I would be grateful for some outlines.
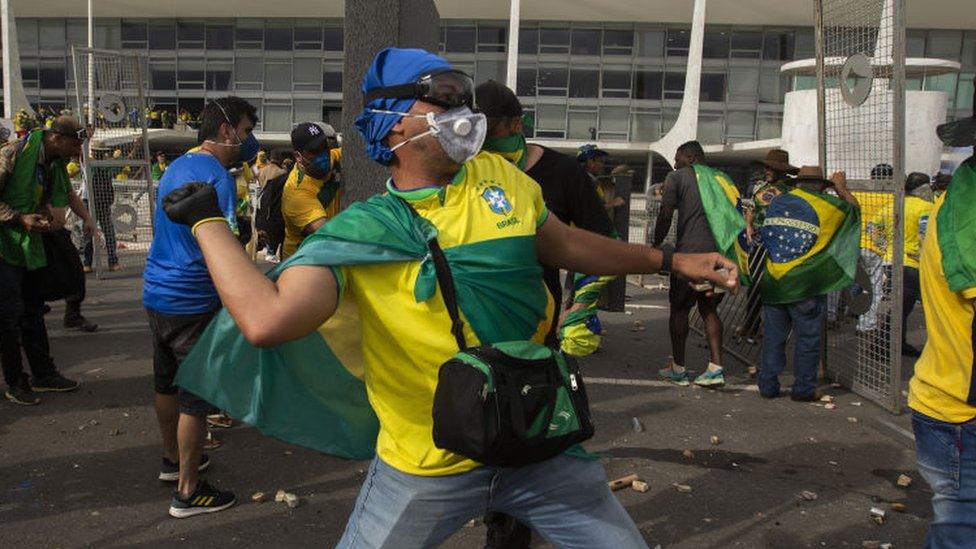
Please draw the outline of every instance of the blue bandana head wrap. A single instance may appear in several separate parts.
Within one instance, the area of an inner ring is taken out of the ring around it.
[[[373,89],[411,83],[420,77],[431,72],[450,69],[450,64],[443,58],[421,49],[387,48],[378,53],[363,79],[362,90],[364,94]],[[383,98],[376,99],[365,105],[362,114],[357,118],[355,125],[365,140],[367,153],[373,160],[387,166],[392,163],[395,154],[382,142],[390,130],[402,117],[398,115],[372,113],[370,109],[407,112],[415,102],[415,98]]]

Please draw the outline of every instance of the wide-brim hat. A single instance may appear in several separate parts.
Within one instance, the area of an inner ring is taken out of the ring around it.
[[[937,126],[937,134],[940,139],[946,146],[953,147],[968,147],[976,145],[976,116],[957,120]]]
[[[829,186],[833,185],[833,183],[825,178],[823,170],[818,166],[804,166],[797,169],[797,174],[794,180],[795,183],[820,183]]]
[[[767,152],[766,156],[762,162],[763,165],[775,170],[791,174],[796,174],[799,169],[789,163],[789,154],[787,151],[780,149],[773,149]]]

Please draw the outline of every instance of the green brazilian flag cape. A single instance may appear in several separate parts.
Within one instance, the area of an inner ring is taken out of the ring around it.
[[[736,263],[739,269],[739,281],[744,286],[749,286],[751,282],[749,271],[749,245],[746,233],[746,223],[743,214],[739,211],[740,197],[738,190],[726,174],[718,170],[703,165],[693,164],[699,192],[709,226],[719,252],[728,259]]]
[[[812,297],[848,287],[853,283],[859,254],[860,230],[860,211],[853,205],[833,195],[797,188],[775,198],[770,204],[760,234],[768,253],[766,263],[766,275],[762,278],[761,289],[763,301],[770,304],[794,303]]]
[[[976,156],[969,158],[960,165],[954,173],[936,220],[937,224],[938,244],[942,254],[942,265],[950,290],[957,292],[976,287]]]
[[[367,398],[363,375],[360,323],[354,300],[348,295],[343,298],[335,314],[315,332],[273,348],[258,349],[248,343],[225,308],[218,313],[179,368],[175,383],[272,437],[352,460],[373,457],[379,424]],[[524,236],[457,246],[444,250],[454,276],[459,307],[482,343],[529,339],[546,313],[547,297],[540,267],[535,259],[534,237]],[[385,193],[355,204],[306,239],[296,254],[267,274],[274,281],[285,270],[295,265],[341,266],[410,261],[422,262],[413,290],[417,303],[434,297],[437,285],[436,274],[426,243],[438,234],[431,222],[413,214],[401,200]],[[508,248],[504,254],[496,253],[499,246]]]

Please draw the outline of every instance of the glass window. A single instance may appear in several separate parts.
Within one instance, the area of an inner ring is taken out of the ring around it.
[[[594,68],[575,68],[570,71],[569,92],[569,97],[580,98],[597,98],[599,90],[599,78],[600,74],[598,70]]]
[[[323,91],[331,93],[341,93],[343,80],[342,77],[342,66],[337,63],[327,63],[323,70]]]
[[[324,28],[324,47],[325,51],[334,51],[339,52],[343,51],[343,34],[344,30],[343,27],[328,26]]]
[[[263,63],[262,59],[258,57],[252,58],[239,57],[235,59],[234,73],[235,75],[235,81],[238,83],[249,83],[262,82],[263,74]]]
[[[263,47],[264,33],[263,20],[238,20],[235,29],[236,47],[240,49],[259,49]]]
[[[662,134],[666,134],[675,124],[678,116],[679,110],[675,108],[666,108],[662,110],[661,117],[661,128]]]
[[[690,32],[688,29],[676,28],[667,28],[667,34],[666,51],[668,56],[687,57],[690,43]]]
[[[322,26],[303,26],[294,28],[294,50],[321,50],[323,45],[322,36]],[[305,24],[308,22],[301,22]]]
[[[637,30],[638,48],[638,55],[642,57],[650,57],[655,58],[664,56],[665,31],[661,30]]]
[[[550,28],[542,28],[540,31],[540,53],[568,53],[570,41],[570,32],[568,29]]]
[[[158,90],[176,90],[176,66],[172,63],[150,63],[151,89]]]
[[[730,111],[726,118],[727,123],[726,136],[729,142],[754,139],[756,114],[754,111]]]
[[[538,95],[544,95],[565,96],[568,82],[568,70],[563,67],[540,67],[538,73]]]
[[[724,141],[724,121],[722,112],[708,111],[701,111],[699,114],[697,136],[698,141],[706,144],[721,143]]]
[[[63,19],[40,19],[38,22],[38,31],[39,45],[40,49],[55,49],[64,52],[66,40],[65,28]]]
[[[961,61],[964,69],[974,67],[976,67],[976,31],[967,31],[964,37],[963,42]]]
[[[731,66],[729,69],[729,101],[751,101],[756,99],[758,94],[759,74],[759,67],[741,67]]]
[[[477,32],[478,45],[476,49],[480,52],[506,52],[507,30],[505,27],[484,25],[479,25]]]
[[[171,23],[164,23],[152,22],[148,27],[148,41],[149,49],[158,50],[176,50],[176,31],[175,24]]]
[[[623,55],[630,56],[633,50],[634,36],[633,30],[629,29],[605,29],[603,32],[603,55]]]
[[[203,89],[205,80],[204,63],[202,59],[188,60],[180,58],[178,62],[177,81],[178,79],[178,89]]]
[[[727,59],[729,54],[729,33],[727,29],[709,29],[707,27],[703,41],[703,58],[710,59]]]
[[[87,23],[83,20],[76,20],[68,20],[66,27],[66,36],[68,44],[83,47],[87,46]]]
[[[206,48],[216,50],[232,50],[234,47],[234,33],[232,25],[207,25],[206,30]]]
[[[600,47],[601,31],[596,29],[573,29],[572,33],[571,48],[571,53],[575,55],[600,55]]]
[[[50,64],[45,63],[40,66],[39,75],[39,86],[42,89],[57,90],[64,90],[66,86],[66,73],[64,65]]]
[[[121,23],[121,39],[123,48],[133,48],[137,49],[146,47],[147,37],[147,27],[145,22],[139,22],[123,20]]]
[[[633,79],[633,99],[640,99],[660,100],[662,96],[663,73],[659,71],[641,71],[639,70],[634,72]]]
[[[322,82],[322,62],[318,56],[313,58],[294,58],[293,63],[294,91],[312,91],[316,92],[321,91]]]
[[[297,99],[293,101],[294,117],[293,121],[295,124],[307,121],[317,121],[322,119],[322,101],[317,99],[309,100],[299,100]]]
[[[932,58],[952,60],[959,60],[961,47],[962,32],[949,30],[932,30],[928,32],[926,52],[926,57]]]
[[[17,25],[18,46],[21,51],[35,51],[38,47],[38,32],[37,21],[33,19],[22,18],[18,18]]]
[[[795,58],[796,60],[811,58],[815,57],[815,38],[812,30],[806,29],[796,30],[795,39]]]
[[[488,81],[489,79],[504,83],[505,79],[506,61],[500,60],[477,60],[475,70],[475,82],[478,84]]]
[[[290,62],[283,63],[266,61],[264,67],[264,89],[267,91],[292,91],[292,66]]]
[[[733,31],[731,38],[731,57],[736,58],[759,58],[762,50],[763,40],[762,32],[756,31]]]
[[[725,102],[725,93],[726,75],[723,73],[704,73],[701,75],[700,92],[700,101],[705,102]]]
[[[590,140],[595,140],[597,137],[597,122],[598,114],[596,109],[586,110],[570,109],[568,115],[568,125],[567,138],[571,139]]]
[[[28,59],[21,59],[21,74],[24,86],[34,88],[38,87],[38,68],[36,60]]]
[[[537,113],[535,126],[537,130],[565,130],[566,126],[566,119],[567,107],[564,105],[537,105],[536,108]]]
[[[682,99],[683,97],[685,74],[676,72],[666,72],[664,79],[664,99]]]
[[[628,132],[630,124],[630,113],[628,107],[605,107],[600,107],[600,123],[599,128],[600,132]]]
[[[206,78],[206,89],[212,91],[225,91],[231,89],[231,83],[232,65],[229,63],[211,63],[207,65]]]
[[[539,28],[524,28],[520,27],[519,32],[519,53],[534,55],[538,53],[539,39]]]
[[[651,142],[657,140],[660,136],[660,113],[649,111],[635,111],[631,113],[631,140],[643,142]]]
[[[266,131],[276,131],[283,132],[290,131],[292,127],[292,109],[291,105],[285,104],[274,104],[264,103],[263,129]]]
[[[206,29],[204,23],[200,23],[180,22],[177,27],[177,38],[180,43],[180,48],[186,47],[193,48],[202,48],[206,37]]]
[[[630,98],[632,86],[631,73],[630,69],[606,69],[602,71],[602,97],[609,98]]]
[[[812,76],[807,76],[799,75],[794,78],[793,86],[792,90],[797,91],[808,90],[817,88],[817,81],[816,77]]]
[[[971,114],[973,110],[972,100],[974,96],[974,72],[960,73],[959,78],[958,89],[955,100],[955,104],[957,111],[957,115],[960,115],[960,111],[966,112]]]
[[[925,57],[925,31],[919,30],[906,30],[906,57]]]
[[[292,29],[289,25],[288,27],[275,25],[265,28],[264,33],[264,49],[267,51],[291,51],[293,48],[293,36]]]
[[[472,27],[449,26],[446,30],[446,40],[445,47],[447,52],[462,53],[474,53],[476,50],[476,29]]]
[[[760,83],[759,101],[763,103],[767,103],[782,104],[788,83],[779,70],[775,68],[763,68],[761,72]]]
[[[757,139],[770,139],[780,137],[782,128],[782,116],[775,113],[761,113],[758,118]]]
[[[532,97],[536,96],[536,89],[537,69],[533,67],[531,68],[517,68],[517,81],[516,90],[518,96],[527,97],[525,96]]]
[[[763,59],[781,61],[789,61],[794,59],[794,41],[793,34],[789,32],[767,32],[764,37],[763,44]]]
[[[96,22],[95,27],[95,47],[105,49],[119,49],[121,43],[120,26],[112,24],[101,24]]]

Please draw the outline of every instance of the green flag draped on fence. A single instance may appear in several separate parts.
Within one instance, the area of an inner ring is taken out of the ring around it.
[[[765,303],[774,304],[792,303],[847,287],[853,283],[859,252],[860,230],[860,217],[858,209],[849,203],[829,194],[795,188],[789,192],[774,199],[768,208],[764,224],[760,232],[763,243],[767,250],[766,273],[761,282],[762,297]]]
[[[373,456],[379,423],[368,401],[364,382],[359,316],[354,299],[345,295],[335,314],[315,332],[273,348],[258,349],[248,343],[225,308],[217,315],[180,367],[175,383],[268,435],[344,458],[363,459]],[[417,260],[422,264],[412,292],[419,303],[432,298],[436,292],[436,275],[426,243],[438,233],[426,219],[413,215],[401,200],[386,194],[353,205],[306,240],[295,255],[268,274],[273,281],[287,268],[298,265],[345,266]],[[546,308],[548,298],[541,278],[541,266],[527,267],[523,257],[506,264],[484,254],[484,246],[511,246],[524,254],[534,254],[534,237],[516,237],[448,248],[443,251],[451,267],[461,311],[482,343],[521,339],[525,333],[533,333]]]
[[[695,163],[694,168],[702,203],[711,232],[719,252],[731,261],[735,262],[739,269],[739,281],[744,286],[750,286],[748,243],[745,218],[739,209],[740,199],[738,190],[726,174],[718,170]]]

